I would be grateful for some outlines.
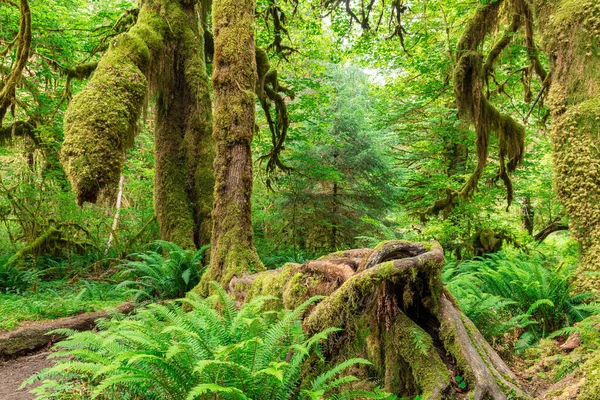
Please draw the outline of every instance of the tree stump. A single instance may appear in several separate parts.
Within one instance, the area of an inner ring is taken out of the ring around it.
[[[441,271],[445,262],[441,246],[436,243],[414,243],[403,241],[383,242],[373,249],[360,249],[334,253],[304,264],[286,264],[280,269],[234,278],[229,285],[229,290],[241,302],[258,295],[278,295],[286,308],[295,307],[308,298],[317,295],[326,296],[319,304],[308,311],[303,323],[309,333],[315,333],[331,326],[344,329],[330,337],[324,350],[328,361],[339,362],[354,357],[362,357],[370,360],[374,365],[363,367],[357,374],[372,380],[390,392],[402,396],[422,395],[423,400],[463,398],[502,400],[530,398],[515,375],[500,358],[469,319],[461,312],[441,281]]]

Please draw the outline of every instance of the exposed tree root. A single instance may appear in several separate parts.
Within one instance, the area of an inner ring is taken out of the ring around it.
[[[422,395],[426,400],[461,398],[466,392],[474,399],[488,399],[497,400],[530,398],[516,377],[495,352],[468,318],[458,310],[450,294],[445,291],[440,276],[445,261],[441,247],[435,243],[412,243],[401,241],[384,242],[374,249],[361,249],[335,253],[304,264],[288,264],[275,271],[268,271],[233,279],[228,287],[241,302],[252,296],[267,294],[280,296],[285,307],[293,307],[313,295],[328,296],[305,315],[304,326],[310,332],[316,332],[332,326],[344,329],[329,339],[325,351],[328,360],[339,362],[352,357],[366,357],[374,364],[361,370],[357,374],[373,379],[387,390],[402,396]],[[459,385],[457,380],[459,376],[464,378],[467,386]]]

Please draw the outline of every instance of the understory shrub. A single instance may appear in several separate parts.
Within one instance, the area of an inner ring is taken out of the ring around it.
[[[37,275],[34,271],[26,270],[21,270],[12,265],[0,262],[0,293],[10,293],[19,294],[30,288],[37,279]]]
[[[197,250],[185,250],[173,243],[165,241],[157,241],[153,243],[154,249],[144,252],[129,254],[129,259],[119,266],[121,270],[120,278],[125,280],[119,284],[119,288],[127,288],[132,292],[134,301],[158,299],[175,299],[183,296],[197,285],[204,270],[202,263],[203,256],[209,246],[205,246]]]
[[[554,332],[600,312],[600,305],[593,302],[594,293],[575,293],[572,279],[576,266],[563,264],[553,265],[551,260],[520,253],[515,256],[508,256],[504,251],[467,261],[449,263],[444,270],[443,278],[449,289],[458,300],[461,308],[491,342],[503,340],[505,336],[513,336],[515,343],[515,350],[519,351]]]
[[[395,399],[377,388],[373,391],[362,389],[365,383],[344,371],[358,364],[369,364],[365,359],[350,359],[335,366],[312,379],[305,379],[303,367],[308,358],[320,356],[319,346],[336,328],[331,328],[308,338],[303,332],[300,319],[308,307],[319,299],[314,297],[292,311],[267,311],[264,305],[274,297],[259,297],[245,304],[239,309],[221,287],[214,283],[217,295],[204,299],[192,293],[179,301],[192,309],[186,313],[178,302],[167,305],[154,304],[127,319],[100,320],[100,332],[55,331],[69,337],[56,345],[57,352],[50,356],[57,359],[56,365],[39,373],[28,380],[27,385],[43,379],[42,385],[33,390],[38,399],[149,399],[153,400],[232,399],[279,400],[288,399]]]

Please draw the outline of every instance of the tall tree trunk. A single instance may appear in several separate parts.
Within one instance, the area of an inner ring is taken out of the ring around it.
[[[114,38],[86,88],[73,98],[65,116],[65,138],[61,152],[61,159],[79,202],[96,202],[102,191],[115,189],[123,167],[124,153],[133,142],[139,117],[150,89],[157,99],[155,208],[163,239],[172,241],[183,247],[191,248],[208,242],[212,199],[214,142],[211,135],[211,108],[204,53],[204,35],[199,23],[200,9],[205,10],[202,4],[186,0],[143,0],[137,22],[129,31]]]
[[[577,278],[580,290],[600,291],[600,277],[584,274],[588,271],[600,272],[600,150],[598,146],[598,135],[600,131],[600,36],[600,3],[596,0],[563,0],[559,1],[535,0],[537,16],[543,35],[543,42],[551,64],[552,80],[547,103],[552,108],[552,133],[555,181],[558,194],[569,215],[570,230],[577,241],[581,244],[583,253]]]
[[[235,276],[240,276],[246,272],[256,272],[264,268],[255,250],[251,220],[252,166],[251,144],[255,125],[255,87],[257,79],[254,34],[255,0],[214,0],[213,8],[214,45],[215,49],[213,65],[213,88],[215,93],[213,130],[217,148],[215,163],[215,204],[213,212],[213,224],[211,258],[210,267],[199,284],[198,291],[204,294],[208,289],[208,282],[215,280],[226,284]]]

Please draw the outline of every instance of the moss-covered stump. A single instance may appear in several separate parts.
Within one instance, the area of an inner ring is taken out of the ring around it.
[[[525,399],[529,397],[515,376],[484,339],[477,329],[459,309],[441,282],[441,271],[445,262],[442,249],[437,243],[413,243],[401,241],[385,242],[373,249],[362,249],[336,253],[304,264],[286,264],[282,269],[234,278],[228,286],[241,302],[253,296],[266,294],[280,296],[285,307],[293,307],[313,295],[322,295],[326,298],[306,314],[303,325],[310,332],[316,333],[331,326],[344,329],[329,339],[325,351],[328,360],[338,362],[354,357],[365,357],[374,363],[358,372],[393,393],[403,396],[423,395],[423,399],[448,399],[468,397],[474,399]],[[466,385],[458,384],[465,379]]]

